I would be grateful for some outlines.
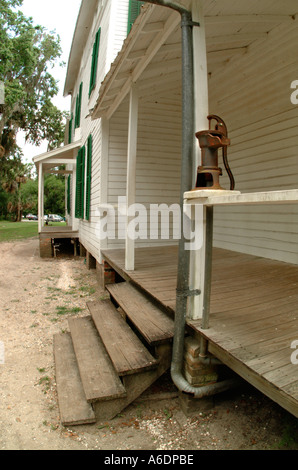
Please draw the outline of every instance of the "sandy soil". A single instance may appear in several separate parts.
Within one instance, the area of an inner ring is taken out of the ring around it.
[[[97,283],[95,271],[88,271],[82,258],[59,258],[51,260],[41,260],[38,255],[38,240],[32,240],[0,244],[0,341],[4,346],[4,357],[0,366],[0,450],[178,450],[297,449],[297,420],[253,388],[245,385],[240,389],[214,397],[212,408],[203,410],[195,416],[186,417],[180,409],[176,392],[170,385],[167,375],[153,389],[149,397],[139,399],[122,412],[117,418],[107,422],[98,422],[93,425],[65,428],[60,423],[55,383],[55,371],[53,357],[53,334],[68,329],[67,318],[72,315],[87,315],[86,302],[104,295]]]

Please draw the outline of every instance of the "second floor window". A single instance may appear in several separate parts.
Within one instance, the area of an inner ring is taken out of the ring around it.
[[[93,48],[92,58],[91,67],[90,83],[89,88],[89,98],[92,92],[96,85],[97,71],[98,61],[99,47],[100,41],[101,29],[100,27],[96,34],[94,43]]]

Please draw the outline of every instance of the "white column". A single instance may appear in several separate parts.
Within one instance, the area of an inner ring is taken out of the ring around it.
[[[137,147],[137,138],[138,116],[138,93],[136,85],[133,85],[130,92],[129,117],[128,140],[127,169],[127,186],[126,195],[127,209],[136,203],[136,169]],[[127,214],[126,225],[126,240],[125,263],[126,270],[134,270],[135,264],[135,242],[133,238],[129,237],[128,230],[129,224],[132,218],[129,214]]]
[[[44,224],[44,183],[43,164],[39,162],[39,167],[38,188],[38,229],[40,233]]]
[[[204,18],[203,13],[203,8],[201,0],[193,0],[192,5],[192,9],[193,21],[200,23],[200,27],[194,26],[193,29],[194,55],[195,108],[195,133],[201,130],[208,129],[209,124],[207,117],[209,113],[208,80],[206,43]],[[201,295],[190,297],[188,313],[189,318],[196,319],[202,318],[203,310],[203,299],[205,276],[205,256],[206,224],[206,208],[203,206],[202,216],[202,220],[195,220],[197,225],[196,230],[201,230],[201,238],[203,241],[202,248],[195,251],[191,251],[190,256],[190,289],[198,289],[201,291]],[[196,167],[201,163],[201,151],[197,140],[194,135],[195,154],[197,163]],[[197,167],[194,169],[194,183],[195,185]]]
[[[101,119],[102,128],[101,151],[101,161],[100,184],[100,205],[108,205],[108,185],[109,163],[109,149],[110,127],[110,121],[103,116]],[[104,239],[99,239],[99,261],[102,265],[103,259],[101,251],[108,248],[108,236]]]
[[[72,227],[72,231],[74,231],[78,230],[79,224],[79,222],[77,218],[76,220],[75,214],[76,194],[76,164],[73,164],[72,167],[72,187],[71,206],[71,215]]]

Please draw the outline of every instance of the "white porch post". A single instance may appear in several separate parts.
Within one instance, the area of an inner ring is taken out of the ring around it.
[[[208,129],[208,121],[207,117],[209,113],[208,92],[207,55],[206,48],[205,27],[202,4],[201,0],[193,0],[192,5],[192,9],[193,21],[200,23],[200,27],[193,27],[194,56],[194,71],[195,93],[195,132],[206,129]],[[201,290],[201,295],[190,297],[188,315],[191,319],[202,319],[203,309],[205,274],[206,211],[205,205],[202,212],[203,215],[202,220],[196,220],[195,224],[200,224],[195,228],[201,230],[201,237],[203,244],[201,248],[190,253],[190,288]],[[201,157],[200,149],[197,140],[194,135],[194,142],[197,158],[196,166],[200,165]],[[194,168],[194,185],[196,173],[197,168]]]
[[[72,168],[72,193],[71,202],[71,216],[72,230],[75,231],[78,229],[78,221],[75,216],[76,193],[76,163],[73,163]]]
[[[44,183],[43,164],[39,162],[39,167],[38,188],[38,229],[40,233],[44,224]]]
[[[135,264],[135,241],[129,234],[129,224],[133,217],[128,212],[129,208],[135,203],[136,197],[136,168],[137,146],[137,137],[138,115],[138,91],[136,85],[133,85],[130,92],[129,117],[128,140],[127,169],[127,179],[126,200],[127,206],[126,229],[125,269],[127,270],[134,270]]]

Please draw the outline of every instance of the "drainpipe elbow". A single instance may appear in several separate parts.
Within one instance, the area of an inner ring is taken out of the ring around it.
[[[212,383],[198,387],[195,387],[189,384],[180,371],[175,368],[175,365],[172,365],[171,370],[171,376],[174,383],[180,392],[190,395],[194,398],[198,399],[209,396],[224,392],[237,387],[241,384],[241,380],[237,378],[229,379],[218,382]]]

